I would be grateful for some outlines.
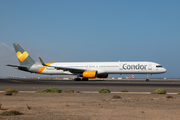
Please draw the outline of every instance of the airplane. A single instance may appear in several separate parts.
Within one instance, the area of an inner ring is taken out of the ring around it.
[[[120,62],[122,61],[114,62],[56,62],[44,63],[42,59],[39,57],[41,63],[37,62],[34,61],[30,56],[18,43],[14,43],[13,45],[16,52],[17,57],[20,63],[20,65],[12,65],[8,64],[5,66],[8,66],[16,68],[16,69],[32,73],[50,75],[77,75],[77,78],[73,79],[76,81],[88,81],[89,78],[107,78],[109,73],[110,74],[147,74],[147,78],[146,81],[149,81],[149,76],[153,74],[158,74],[165,73],[166,69],[159,64],[154,62],[147,62],[143,61],[139,62]]]

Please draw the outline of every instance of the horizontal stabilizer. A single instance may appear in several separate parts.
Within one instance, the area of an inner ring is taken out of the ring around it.
[[[15,68],[21,70],[28,71],[28,68],[23,66],[13,65],[7,64],[6,66],[14,67]]]

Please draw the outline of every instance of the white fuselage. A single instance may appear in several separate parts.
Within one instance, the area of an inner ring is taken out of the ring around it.
[[[165,73],[166,71],[166,69],[161,66],[157,63],[151,62],[60,62],[62,63],[55,62],[57,63],[53,63],[48,66],[45,67],[40,73],[40,74],[55,75],[70,75],[74,74],[68,71],[60,70],[58,70],[53,67],[50,66],[53,66],[62,67],[80,69],[84,69],[88,71],[97,71],[97,74],[156,74]],[[40,63],[39,65],[33,66],[31,67],[29,71],[31,72],[35,72],[36,73],[42,66]]]

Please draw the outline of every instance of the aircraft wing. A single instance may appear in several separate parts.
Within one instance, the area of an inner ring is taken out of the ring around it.
[[[48,67],[53,67],[58,70],[68,71],[72,73],[77,73],[75,74],[80,73],[82,73],[87,70],[85,69],[74,68],[66,67],[54,66],[48,65]],[[40,60],[42,65],[45,66],[47,66],[40,57],[39,58]]]
[[[48,67],[53,67],[58,70],[68,71],[72,73],[82,73],[87,70],[85,69],[73,68],[65,67],[53,66],[49,65]]]

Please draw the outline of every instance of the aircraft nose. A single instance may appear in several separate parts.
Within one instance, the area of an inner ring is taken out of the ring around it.
[[[164,67],[163,70],[164,74],[166,71],[166,69]]]

